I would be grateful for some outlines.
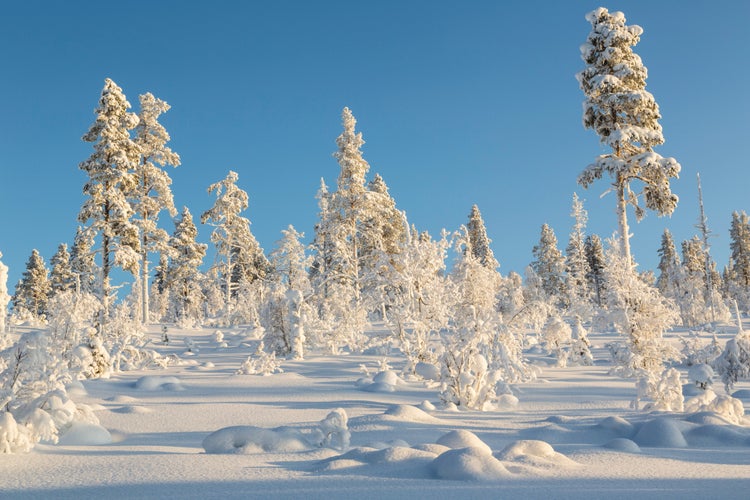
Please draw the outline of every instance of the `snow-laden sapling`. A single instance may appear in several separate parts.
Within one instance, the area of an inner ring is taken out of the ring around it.
[[[567,365],[568,351],[565,349],[570,345],[572,338],[572,328],[558,315],[554,315],[549,318],[542,331],[542,337],[546,351],[550,354],[555,356],[557,362],[557,366],[563,367]]]
[[[691,383],[692,383],[698,388],[704,391],[708,389],[714,381],[715,373],[709,364],[695,364],[690,367],[688,371],[688,377]]]
[[[727,341],[724,351],[714,360],[712,365],[716,373],[720,375],[725,386],[726,391],[730,392],[736,383],[741,379],[750,377],[750,336],[744,332],[740,331],[734,338]]]
[[[284,371],[281,367],[282,361],[276,357],[275,351],[267,352],[262,341],[260,343],[254,355],[249,356],[243,363],[236,373],[238,375],[260,375],[267,376],[276,373],[281,373]]]
[[[589,366],[593,365],[594,360],[590,350],[591,346],[586,330],[581,322],[580,317],[576,317],[576,322],[572,331],[572,343],[569,350],[567,360],[569,365],[576,365]]]

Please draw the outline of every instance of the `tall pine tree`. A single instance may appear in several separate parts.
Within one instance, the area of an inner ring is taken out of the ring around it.
[[[138,271],[140,256],[139,230],[132,220],[133,210],[126,196],[136,188],[137,179],[134,173],[138,165],[140,148],[130,137],[130,131],[138,124],[138,117],[129,111],[130,105],[122,91],[111,79],[106,79],[95,114],[96,118],[88,132],[83,136],[83,140],[92,144],[95,152],[78,166],[88,175],[88,181],[84,184],[83,192],[87,197],[79,213],[79,220],[100,236],[101,274],[100,298],[103,306],[99,325],[103,331],[108,320],[113,294],[111,274],[114,265],[134,274]]]
[[[620,12],[611,13],[600,7],[585,16],[593,27],[586,41],[581,47],[581,55],[587,67],[576,76],[585,95],[583,118],[584,127],[592,129],[599,135],[601,142],[610,147],[612,152],[600,156],[579,175],[577,183],[586,188],[606,174],[611,177],[616,200],[621,247],[626,263],[632,265],[629,240],[630,236],[627,215],[627,205],[634,206],[637,221],[646,214],[639,203],[639,193],[630,189],[631,181],[643,182],[642,192],[646,208],[656,211],[660,215],[670,215],[677,205],[678,197],[671,192],[669,180],[678,176],[681,167],[674,158],[664,158],[652,150],[664,142],[661,125],[657,122],[661,117],[655,98],[646,89],[647,70],[638,55],[632,49],[638,42],[643,31],[638,25],[627,26],[625,16]]]
[[[165,250],[169,241],[168,233],[157,226],[160,211],[166,210],[173,217],[177,214],[170,186],[172,181],[163,167],[170,165],[175,167],[180,165],[180,156],[165,145],[171,139],[166,130],[158,121],[159,116],[171,108],[167,103],[154,97],[150,92],[139,96],[140,104],[139,122],[135,130],[135,142],[140,148],[140,158],[136,170],[137,185],[131,193],[136,218],[134,222],[140,230],[140,274],[142,323],[149,322],[149,266],[148,254]]]

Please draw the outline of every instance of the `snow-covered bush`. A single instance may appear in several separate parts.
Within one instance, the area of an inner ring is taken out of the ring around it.
[[[281,367],[282,361],[276,358],[275,352],[267,352],[262,341],[258,347],[254,355],[249,356],[243,363],[236,373],[238,375],[260,375],[267,376],[276,373],[281,373],[284,371]]]
[[[565,349],[570,345],[572,338],[572,328],[558,315],[554,315],[549,318],[542,331],[542,339],[546,350],[549,354],[554,355],[557,361],[557,365],[562,367],[566,366],[567,362],[568,353]]]
[[[84,421],[99,424],[89,407],[74,404],[68,397],[65,386],[73,380],[74,373],[71,372],[68,361],[63,359],[58,342],[44,331],[31,331],[24,334],[14,346],[0,353],[5,368],[0,374],[0,386],[4,387],[0,394],[0,406],[4,411],[0,418],[0,451],[8,453],[13,452],[28,451],[38,442],[42,440],[56,442],[58,435],[62,433],[76,421]]]
[[[633,403],[633,407],[637,410],[642,399],[649,399],[653,402],[648,403],[644,406],[644,410],[649,411],[653,410],[666,411],[682,411],[684,403],[679,371],[674,368],[665,369],[660,375],[644,371],[636,382],[638,395],[636,399]]]
[[[695,364],[690,367],[688,371],[688,380],[701,390],[707,390],[714,381],[715,373],[709,364]]]
[[[584,327],[581,322],[580,317],[576,317],[576,322],[572,331],[572,336],[573,340],[568,353],[567,359],[568,365],[574,365],[589,366],[593,365],[594,360],[590,350],[591,345]]]
[[[709,342],[703,342],[702,337],[708,333],[704,332],[691,332],[690,338],[679,337],[683,345],[682,356],[684,357],[686,366],[690,366],[704,364],[710,364],[723,352],[715,332]]]
[[[736,337],[727,341],[724,351],[713,361],[712,365],[716,373],[720,375],[728,393],[737,381],[750,376],[750,336],[741,331]]]
[[[717,395],[712,389],[707,389],[698,395],[692,398],[686,402],[684,410],[689,413],[710,412],[717,414],[733,424],[742,425],[746,424],[744,416],[745,412],[743,404],[739,399],[728,396],[723,396]]]

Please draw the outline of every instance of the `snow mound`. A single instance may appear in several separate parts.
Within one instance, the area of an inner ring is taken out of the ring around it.
[[[710,424],[697,427],[691,430],[686,433],[686,439],[691,446],[699,447],[703,446],[707,447],[750,446],[750,431],[745,428],[741,428],[728,425],[721,425]]]
[[[119,408],[112,410],[114,412],[124,414],[145,414],[150,413],[154,411],[149,408],[143,406],[137,405],[126,405]]]
[[[430,363],[422,362],[418,362],[415,366],[415,371],[422,379],[434,381],[440,381],[440,369],[435,365]]]
[[[86,390],[81,381],[75,380],[66,385],[66,391],[69,396],[87,396],[88,394],[87,390]]]
[[[74,422],[59,438],[58,444],[70,446],[104,445],[113,443],[112,437],[108,430],[97,424],[81,422]]]
[[[143,376],[136,381],[134,387],[140,390],[149,391],[164,390],[177,391],[184,390],[180,380],[176,377],[172,376]]]
[[[455,430],[447,433],[440,437],[435,443],[454,449],[473,448],[487,455],[493,454],[491,448],[472,432],[464,430]]]
[[[377,373],[371,378],[364,377],[359,379],[355,384],[357,388],[365,392],[384,393],[395,392],[397,386],[404,383],[402,379],[392,370],[384,370]]]
[[[497,454],[497,458],[504,461],[518,462],[539,467],[568,466],[577,464],[572,460],[557,451],[547,442],[538,440],[519,440],[510,444]]]
[[[750,400],[750,389],[741,389],[732,393],[731,396],[734,398],[744,400]]]
[[[633,439],[639,446],[646,447],[679,448],[684,448],[688,446],[687,442],[680,429],[679,423],[673,419],[667,418],[656,418],[643,424]]]
[[[386,410],[384,414],[405,422],[435,423],[441,421],[437,418],[428,414],[420,408],[408,405],[395,405]]]
[[[250,426],[234,426],[221,429],[212,433],[203,440],[202,445],[207,454],[250,454],[262,452],[297,452],[311,449],[311,445],[302,435],[299,431],[287,428],[267,429]]]
[[[510,409],[517,408],[519,403],[519,399],[515,396],[511,394],[501,394],[497,399],[494,406],[498,409]]]
[[[603,447],[609,449],[616,451],[628,453],[640,453],[641,451],[640,447],[633,441],[629,439],[625,438],[615,438],[604,444]]]
[[[437,409],[432,403],[426,400],[424,401],[418,405],[419,406],[417,407],[426,412],[430,412],[438,410]]]
[[[436,478],[450,480],[479,481],[487,481],[498,480],[509,477],[510,473],[501,462],[481,448],[469,447],[470,448],[453,449],[446,451],[432,461],[430,468]]]
[[[597,427],[611,432],[620,437],[629,437],[633,435],[635,431],[634,426],[629,422],[623,418],[618,416],[610,416],[600,421],[596,426]]]
[[[139,401],[138,399],[130,396],[124,395],[117,395],[107,398],[106,401],[112,402],[121,404],[132,403]]]

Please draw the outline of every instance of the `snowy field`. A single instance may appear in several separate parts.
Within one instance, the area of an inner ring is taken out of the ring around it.
[[[614,337],[591,334],[595,366],[557,368],[553,359],[531,349],[526,356],[542,369],[538,380],[514,387],[518,401],[506,395],[495,411],[475,412],[441,408],[435,386],[400,373],[405,361],[396,351],[386,357],[391,370],[381,371],[383,355],[322,356],[310,352],[305,360],[283,362],[283,372],[268,376],[235,374],[258,341],[241,329],[224,330],[224,346],[216,342],[213,330],[170,330],[171,344],[161,345],[159,326],[148,332],[159,352],[179,355],[180,363],[163,370],[120,372],[105,380],[88,380],[67,390],[73,400],[93,408],[101,426],[77,424],[61,436],[59,444],[39,444],[30,453],[0,454],[0,498],[162,498],[512,498],[745,498],[750,484],[750,427],[747,420],[733,422],[713,413],[650,413],[629,409],[635,394],[634,382],[609,375],[610,359],[603,345]],[[750,402],[750,383],[741,381],[733,393],[747,406]],[[184,336],[192,339],[200,352],[185,352]],[[737,331],[727,325],[720,337],[722,343]],[[717,393],[724,394],[720,381],[713,386]],[[696,392],[686,386],[686,400]],[[687,369],[681,371],[687,385]]]

